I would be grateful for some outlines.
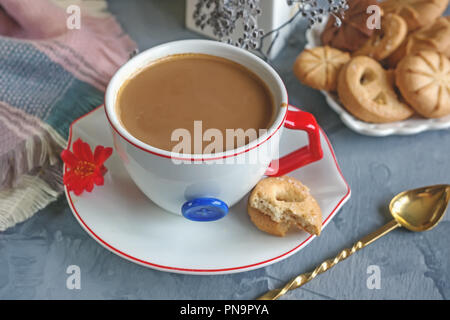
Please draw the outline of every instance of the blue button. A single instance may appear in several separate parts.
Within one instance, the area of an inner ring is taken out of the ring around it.
[[[181,210],[184,217],[190,220],[197,221],[213,221],[218,220],[224,217],[228,212],[228,207],[226,203],[218,199],[214,198],[197,198],[187,202],[183,204]]]

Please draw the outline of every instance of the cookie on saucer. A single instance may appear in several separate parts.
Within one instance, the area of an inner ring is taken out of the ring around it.
[[[301,229],[311,234],[320,235],[322,224],[322,215],[321,210],[317,202],[311,195],[308,188],[299,181],[291,177],[284,176],[282,177],[271,177],[261,180],[252,191],[248,201],[248,213],[251,220],[255,225],[260,230],[270,234],[282,237],[291,229]]]

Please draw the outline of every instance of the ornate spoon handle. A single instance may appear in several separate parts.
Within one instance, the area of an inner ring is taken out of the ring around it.
[[[376,231],[370,234],[357,242],[349,249],[344,249],[334,258],[325,261],[317,267],[311,272],[305,273],[298,276],[289,281],[284,287],[269,291],[257,299],[259,300],[275,300],[277,299],[289,291],[297,288],[303,285],[313,279],[318,275],[328,270],[341,261],[343,261],[357,251],[363,248],[396,228],[400,226],[395,220],[391,221]]]

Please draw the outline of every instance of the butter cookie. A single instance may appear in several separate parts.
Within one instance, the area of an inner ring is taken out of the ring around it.
[[[405,20],[408,26],[408,30],[412,31],[424,26],[431,24],[439,17],[443,14],[448,5],[449,0],[386,0],[380,3],[380,5],[385,14],[392,13],[402,16]]]
[[[376,61],[371,58],[364,56],[358,56],[353,58],[341,69],[338,80],[338,93],[340,100],[346,109],[357,118],[367,122],[380,123],[394,122],[409,118],[413,114],[413,110],[399,99],[392,84],[392,77],[390,73],[384,70],[382,66]]]
[[[318,90],[335,91],[337,84],[337,77],[341,67],[351,59],[349,53],[340,51],[340,50],[326,46],[324,47],[316,47],[312,49],[305,49],[297,58],[294,64],[293,70],[295,75],[302,83]]]
[[[321,35],[321,40],[324,45],[328,45],[335,48],[346,51],[354,51],[360,48],[373,34],[374,30],[368,28],[367,21],[371,14],[367,12],[367,8],[372,5],[378,5],[378,0],[354,0],[348,2],[349,8],[345,12],[344,17],[341,19],[342,25],[337,25],[335,17],[331,15]]]
[[[396,69],[396,83],[405,100],[421,115],[428,118],[438,118],[450,114],[450,61],[444,54],[433,51],[421,51],[406,57],[400,61]]]
[[[388,59],[388,64],[394,68],[400,60],[407,55],[416,53],[416,52],[428,50],[440,52],[444,53],[448,57],[450,57],[450,17],[440,17],[432,24],[428,26],[411,33],[393,54]]]
[[[404,19],[398,15],[394,14],[389,14],[382,18],[381,28],[375,31],[372,36],[361,48],[354,52],[354,56],[362,55],[371,57],[378,61],[381,61],[389,56],[400,46],[407,36],[407,25]]]
[[[317,202],[311,195],[308,188],[299,181],[290,177],[285,176],[281,177],[271,177],[263,179],[256,185],[251,194],[248,201],[248,213],[252,221],[260,230],[276,236],[284,236],[289,229],[293,228],[302,229],[311,234],[320,235],[322,224],[322,215],[321,210]]]

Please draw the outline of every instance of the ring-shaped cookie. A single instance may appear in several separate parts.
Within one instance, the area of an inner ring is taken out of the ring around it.
[[[320,235],[322,224],[322,215],[321,210],[317,202],[310,194],[308,188],[299,181],[290,177],[284,176],[282,177],[272,177],[261,180],[254,188],[248,200],[248,213],[252,221],[259,229],[272,235],[283,236],[291,228],[297,228],[302,229],[312,234]]]
[[[400,101],[393,87],[392,81],[388,74],[378,62],[371,58],[364,56],[359,56],[351,59],[340,71],[338,82],[338,95],[345,108],[356,117],[366,122],[381,123],[400,121],[410,117],[414,111],[408,106]]]
[[[400,46],[407,36],[407,24],[403,18],[395,14],[389,14],[382,18],[381,28],[375,31],[371,37],[361,48],[354,52],[354,56],[368,56],[373,58],[378,61],[380,61],[388,57]]]

